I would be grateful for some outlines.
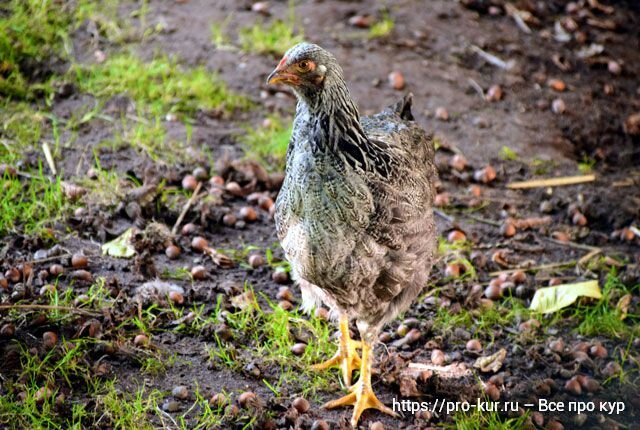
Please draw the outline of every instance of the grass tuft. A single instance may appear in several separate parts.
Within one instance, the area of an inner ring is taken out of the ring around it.
[[[284,120],[276,116],[270,116],[267,121],[268,125],[256,128],[248,128],[246,134],[240,138],[247,154],[252,157],[256,157],[263,164],[276,171],[281,171],[284,167],[287,150],[292,130],[292,125],[284,126]]]

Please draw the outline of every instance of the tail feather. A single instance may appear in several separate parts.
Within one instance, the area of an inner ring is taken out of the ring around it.
[[[413,95],[412,93],[407,93],[402,99],[392,106],[392,110],[399,115],[401,119],[406,120],[412,121],[415,119],[411,111]]]

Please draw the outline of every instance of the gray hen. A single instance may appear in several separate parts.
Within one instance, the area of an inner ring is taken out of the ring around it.
[[[275,220],[279,239],[292,268],[294,278],[300,283],[304,306],[308,308],[323,303],[339,314],[341,334],[339,349],[333,358],[314,367],[319,370],[333,365],[341,365],[345,384],[350,387],[352,370],[360,365],[360,377],[344,398],[327,403],[326,408],[354,404],[352,424],[356,425],[363,410],[371,407],[393,415],[393,411],[379,402],[371,388],[371,350],[382,326],[408,307],[425,285],[435,258],[436,238],[432,207],[436,178],[433,142],[413,120],[411,113],[411,96],[373,116],[361,118],[345,83],[342,70],[333,55],[314,44],[300,43],[289,50],[268,78],[268,83],[283,83],[293,88],[298,100],[292,135],[287,153],[285,181],[276,201]],[[349,338],[348,323],[355,318],[362,341],[358,342]],[[358,355],[356,348],[362,348],[362,360]]]

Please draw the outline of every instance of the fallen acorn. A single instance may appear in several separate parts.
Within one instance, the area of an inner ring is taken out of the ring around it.
[[[181,252],[179,247],[175,245],[171,244],[173,245],[169,245],[165,250],[165,253],[168,258],[172,260],[177,259],[180,255]]]
[[[293,400],[292,405],[298,412],[302,413],[306,413],[310,408],[310,403],[305,398],[301,397],[298,397]]]
[[[190,272],[193,279],[198,280],[204,280],[207,276],[207,271],[205,267],[201,265],[195,265],[197,266],[193,266]]]
[[[198,236],[197,236],[193,238],[191,243],[191,247],[196,250],[202,252],[208,248],[208,243],[206,239],[202,237]]]
[[[405,88],[405,81],[404,77],[402,73],[398,71],[392,71],[388,76],[388,80],[391,87],[396,90],[401,90]]]
[[[134,337],[134,341],[133,342],[135,346],[141,347],[145,347],[149,345],[149,338],[144,334],[139,334]]]
[[[88,258],[85,256],[81,254],[74,254],[71,260],[71,264],[73,268],[78,269],[83,268],[88,266]]]
[[[238,397],[237,401],[239,406],[244,408],[244,407],[248,406],[253,403],[257,401],[257,396],[254,392],[248,391],[241,393]]]
[[[482,345],[480,341],[476,339],[470,339],[466,344],[466,349],[469,351],[473,352],[477,352],[482,350]]]

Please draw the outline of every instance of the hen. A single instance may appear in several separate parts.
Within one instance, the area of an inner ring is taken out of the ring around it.
[[[291,86],[298,99],[292,134],[287,153],[285,180],[276,201],[275,219],[278,237],[291,265],[293,276],[300,284],[304,308],[308,309],[323,303],[339,315],[341,337],[338,350],[332,359],[313,367],[322,369],[335,365],[341,366],[345,384],[350,387],[349,394],[324,406],[330,408],[346,405],[355,405],[351,421],[355,428],[363,410],[373,408],[395,416],[393,411],[377,399],[371,387],[372,349],[382,326],[408,307],[425,285],[435,258],[436,236],[432,208],[436,176],[433,141],[413,120],[411,112],[411,95],[376,115],[361,118],[344,80],[343,71],[333,55],[317,45],[302,43],[290,48],[268,78],[268,84],[281,83]],[[355,320],[362,341],[351,340],[348,326],[351,319]],[[351,372],[359,366],[359,380],[351,387]]]

